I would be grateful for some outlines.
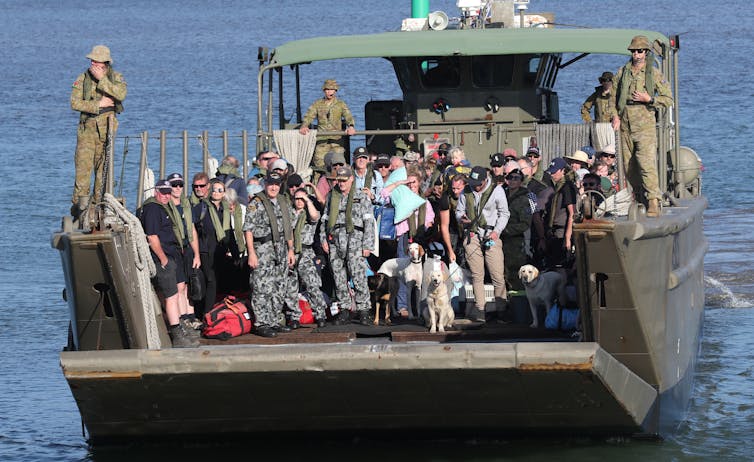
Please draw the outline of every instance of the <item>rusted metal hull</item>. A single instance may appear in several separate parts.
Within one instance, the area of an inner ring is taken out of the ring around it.
[[[657,391],[594,343],[533,343],[479,344],[342,344],[206,346],[188,350],[125,350],[61,353],[62,366],[93,442],[166,436],[192,437],[226,433],[263,433],[289,431],[340,431],[346,433],[400,429],[466,431],[501,434],[555,431],[570,434],[641,434],[657,402]]]

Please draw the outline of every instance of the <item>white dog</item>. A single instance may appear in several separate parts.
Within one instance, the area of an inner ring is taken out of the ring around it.
[[[539,270],[535,266],[526,264],[519,269],[518,275],[526,289],[526,294],[529,304],[533,320],[530,327],[535,328],[539,327],[537,314],[540,307],[544,307],[546,314],[556,300],[561,306],[565,306],[566,298],[564,277],[559,272],[545,272],[540,274]]]
[[[395,258],[387,260],[381,265],[377,272],[385,275],[389,277],[397,277],[402,279],[408,287],[410,292],[408,294],[409,302],[414,309],[413,312],[419,313],[420,300],[420,296],[422,292],[423,278],[424,271],[423,266],[425,253],[423,248],[420,244],[413,242],[408,247],[408,257]],[[411,296],[413,287],[417,289],[416,298]],[[409,318],[413,318],[412,310],[410,310]]]
[[[446,281],[447,278],[441,269],[434,269],[431,274],[429,280],[427,298],[428,311],[430,327],[429,332],[434,333],[438,331],[445,332],[445,328],[451,328],[455,319],[455,315],[450,303]]]

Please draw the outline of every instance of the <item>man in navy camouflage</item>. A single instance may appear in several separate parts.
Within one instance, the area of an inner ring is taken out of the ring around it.
[[[96,45],[86,57],[90,59],[90,68],[78,76],[73,84],[70,102],[72,110],[80,112],[77,136],[77,144],[74,158],[75,166],[75,180],[72,198],[73,205],[71,212],[75,219],[89,206],[90,192],[92,171],[95,175],[94,197],[96,202],[100,200],[102,191],[105,152],[109,124],[113,139],[117,128],[117,120],[114,115],[123,111],[122,101],[126,98],[127,86],[123,76],[112,69],[112,60],[109,48],[103,45]]]
[[[657,217],[659,213],[659,204],[663,194],[660,190],[656,163],[657,157],[656,113],[659,108],[669,108],[673,103],[671,90],[660,70],[654,67],[654,58],[650,51],[651,47],[647,36],[635,36],[628,47],[631,52],[632,59],[616,73],[613,79],[617,114],[612,117],[613,129],[620,130],[622,158],[627,177],[633,189],[636,199],[647,203],[647,217]]]
[[[255,318],[254,324],[257,334],[264,337],[275,337],[277,333],[290,331],[290,327],[282,325],[286,285],[281,283],[284,279],[288,270],[293,267],[295,261],[291,227],[292,215],[290,205],[284,194],[280,194],[282,178],[278,173],[268,173],[265,179],[264,191],[255,195],[248,206],[243,229],[248,251],[248,264],[251,269],[250,279],[252,308]]]
[[[341,310],[336,320],[337,324],[346,323],[350,318],[349,308],[351,300],[348,282],[349,275],[353,283],[359,324],[370,325],[370,301],[366,273],[367,266],[366,259],[371,254],[375,241],[373,208],[371,202],[364,192],[354,187],[354,176],[350,167],[342,166],[336,170],[336,186],[329,192],[321,219],[321,227],[326,231],[320,234],[323,251],[328,254],[335,281],[336,294]]]

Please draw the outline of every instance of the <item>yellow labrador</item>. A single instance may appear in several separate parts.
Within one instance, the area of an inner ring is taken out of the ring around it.
[[[446,278],[441,269],[434,269],[430,276],[427,297],[427,309],[429,316],[430,329],[429,332],[434,333],[438,331],[445,332],[445,328],[451,328],[455,318],[454,312],[450,304],[446,282]]]

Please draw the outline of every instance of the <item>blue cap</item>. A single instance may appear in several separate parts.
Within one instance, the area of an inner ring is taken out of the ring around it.
[[[549,175],[561,169],[564,169],[568,167],[567,163],[562,157],[557,157],[552,160],[549,165],[546,171]]]
[[[588,156],[589,159],[593,159],[595,157],[596,153],[595,149],[591,146],[587,145],[580,148],[581,151],[585,152]]]

